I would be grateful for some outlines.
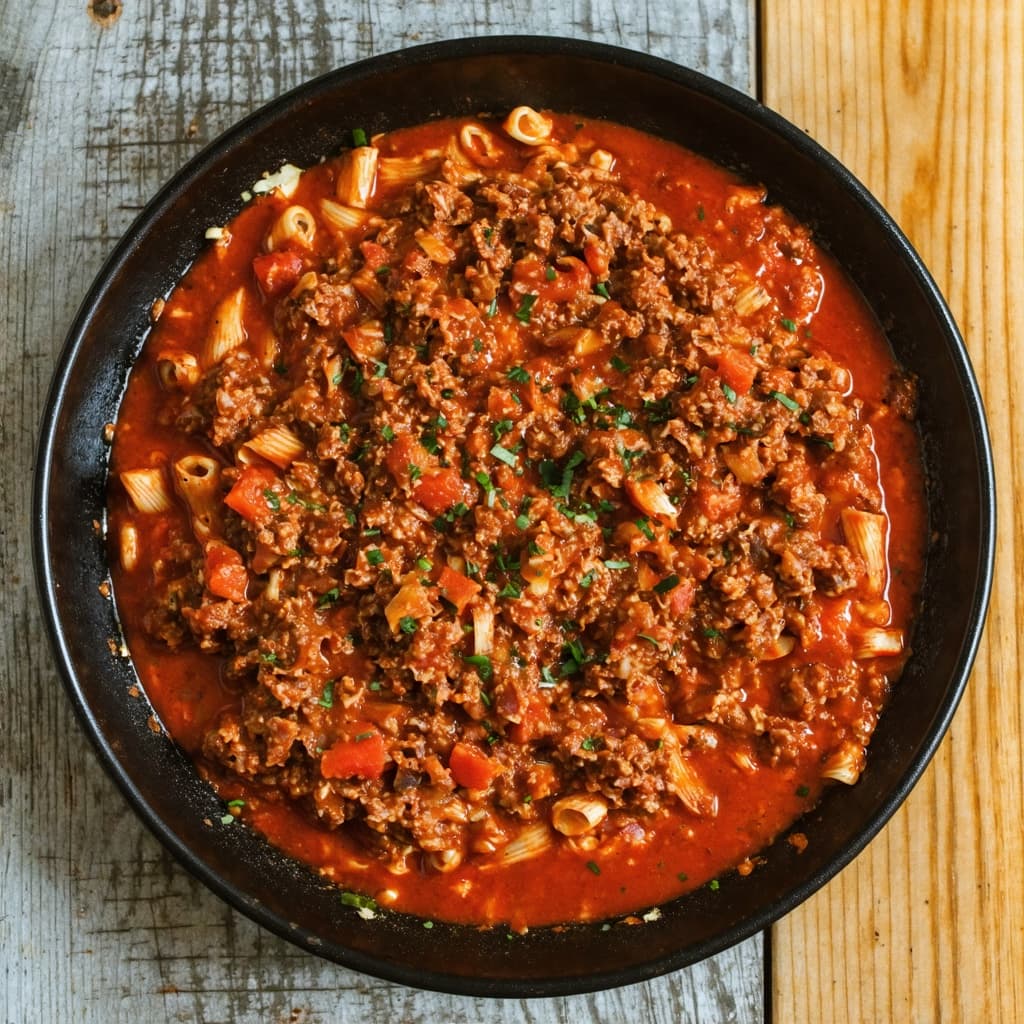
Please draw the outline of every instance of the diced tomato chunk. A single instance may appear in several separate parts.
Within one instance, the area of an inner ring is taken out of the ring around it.
[[[443,597],[453,604],[460,613],[476,594],[480,592],[481,586],[462,573],[444,565],[441,571],[438,581],[439,588]]]
[[[409,483],[413,474],[409,471],[412,466],[420,474],[433,467],[436,461],[418,441],[408,434],[403,434],[390,443],[385,454],[385,464],[396,480],[401,485]]]
[[[219,541],[212,541],[206,546],[204,562],[204,576],[207,589],[216,596],[239,603],[246,601],[246,590],[249,582],[248,573],[240,556],[233,548]]]
[[[278,251],[256,256],[253,261],[253,271],[262,293],[269,298],[273,298],[291,289],[300,277],[303,267],[303,260],[300,254],[293,251]]]
[[[480,749],[469,744],[459,742],[454,745],[449,760],[449,769],[457,785],[472,789],[485,789],[500,771],[500,767]]]
[[[588,242],[584,247],[584,258],[589,268],[599,279],[607,278],[609,267],[608,259],[600,247],[596,244],[592,242]]]
[[[733,389],[738,394],[743,394],[749,391],[754,381],[757,371],[757,366],[752,357],[745,352],[737,349],[725,349],[718,357],[717,362],[718,372],[723,382]]]
[[[383,736],[374,724],[367,722],[358,722],[348,727],[347,732],[351,738],[338,741],[323,754],[319,765],[323,778],[336,779],[356,777],[367,779],[379,778],[385,766],[385,748]]]
[[[588,293],[592,290],[593,280],[587,264],[575,257],[562,257],[555,265],[543,263],[534,256],[526,256],[513,265],[513,280],[527,287],[530,293],[537,295],[539,299],[561,302],[569,301],[581,293]]]
[[[249,466],[243,470],[232,488],[225,497],[225,504],[251,523],[262,524],[273,516],[273,501],[268,501],[267,495],[278,481],[276,473],[267,467]]]
[[[370,241],[364,241],[360,243],[359,248],[364,258],[364,263],[366,267],[375,272],[387,264],[388,260],[387,250],[378,243]]]
[[[466,490],[464,483],[459,475],[454,469],[446,468],[427,473],[418,480],[413,491],[416,500],[434,515],[440,515],[465,498]]]
[[[684,580],[672,590],[669,600],[669,609],[675,616],[682,616],[689,610],[695,595],[695,586],[693,580]]]
[[[521,721],[510,726],[509,737],[512,742],[518,744],[524,744],[545,735],[550,731],[551,723],[551,711],[548,702],[541,693],[535,693],[530,696],[526,706],[521,713]]]

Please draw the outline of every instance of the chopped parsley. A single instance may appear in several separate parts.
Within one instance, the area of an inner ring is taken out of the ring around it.
[[[601,875],[601,870],[598,864],[592,860],[588,860],[586,864],[587,869],[595,875]]]
[[[463,660],[468,664],[474,667],[479,678],[484,682],[490,681],[493,675],[493,666],[489,656],[482,654],[476,654],[472,655],[463,655]]]
[[[413,617],[408,615],[402,617],[399,622],[399,627],[402,633],[409,635],[410,634],[414,634],[418,628],[418,623]]]
[[[364,147],[368,145],[368,140],[365,130],[358,128],[352,130],[353,147]]]
[[[805,798],[809,796],[810,792],[809,787],[805,785],[801,785],[795,791],[797,796],[801,798]]]
[[[665,577],[653,586],[654,593],[663,594],[669,592],[679,585],[680,581],[679,575],[673,574]]]
[[[773,390],[769,392],[770,397],[792,412],[801,412],[801,406],[792,398],[781,392]]]
[[[523,296],[519,303],[519,307],[515,312],[515,317],[520,324],[528,324],[529,320],[530,314],[534,308],[534,303],[537,302],[537,295],[527,295]]]
[[[507,465],[514,467],[517,465],[517,458],[515,453],[502,445],[497,443],[490,448],[490,454]]]
[[[366,560],[369,565],[374,566],[382,564],[385,560],[382,552],[377,548],[367,549],[366,556]]]
[[[555,280],[556,274],[554,267],[548,265],[545,270],[545,276],[547,281],[551,281]]]
[[[796,333],[797,329],[797,325],[794,320],[787,318],[780,318],[780,324],[785,331],[792,333]]]
[[[316,603],[316,608],[322,608],[337,603],[340,599],[340,592],[338,587],[333,587],[320,596]]]
[[[377,903],[373,898],[362,894],[348,891],[340,893],[340,900],[343,905],[360,909],[366,909],[373,910],[377,908]]]
[[[654,533],[649,524],[649,521],[646,517],[635,520],[635,524],[644,536],[649,540],[653,541],[655,537]]]
[[[631,563],[627,560],[620,560],[610,559],[604,561],[604,565],[609,569],[616,570],[628,569]]]
[[[433,563],[426,557],[417,558],[416,565],[421,571],[428,572],[433,568]]]
[[[496,295],[489,304],[486,311],[486,315],[488,318],[492,318],[497,314],[498,306],[498,298]]]
[[[508,380],[517,383],[528,383],[530,380],[530,374],[522,366],[515,366],[506,371],[506,376]]]
[[[726,382],[722,381],[720,386],[723,394],[729,404],[735,404],[737,400],[737,395],[735,390],[729,385]]]
[[[380,432],[385,441],[390,442],[394,441],[395,437],[395,433],[393,429],[390,425],[384,425]]]
[[[545,459],[539,463],[538,468],[544,486],[556,497],[568,499],[575,469],[586,460],[582,451],[576,450],[568,459],[561,470],[554,461]]]
[[[610,296],[606,280],[595,284],[594,288],[594,292],[605,299],[609,299]]]
[[[610,361],[609,361],[612,368],[622,373],[627,373],[631,369],[630,365],[618,356],[616,355],[611,357]]]
[[[583,588],[588,590],[593,583],[595,578],[595,571],[590,571],[579,580],[579,585]]]
[[[263,496],[269,508],[274,511],[279,511],[281,507],[279,498],[277,494],[269,488],[265,488],[263,491]]]
[[[332,678],[325,685],[322,694],[318,701],[319,706],[329,709],[333,707],[333,693],[335,682]]]
[[[500,598],[504,598],[519,599],[522,594],[521,588],[517,582],[510,579],[497,595]]]

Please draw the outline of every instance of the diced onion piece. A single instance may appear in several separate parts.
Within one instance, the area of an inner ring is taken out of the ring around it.
[[[553,838],[552,834],[547,824],[540,822],[527,826],[510,842],[500,852],[500,864],[506,865],[530,859],[542,853],[551,846]]]
[[[550,568],[552,560],[551,555],[546,554],[530,555],[522,565],[520,570],[522,578],[527,582],[530,592],[535,596],[544,596],[550,590]]]
[[[456,253],[442,240],[422,229],[416,232],[415,240],[420,249],[425,253],[432,262],[443,265],[450,263],[455,259]]]
[[[298,186],[302,172],[300,168],[286,163],[280,167],[278,171],[265,176],[252,185],[251,192],[255,194],[266,194],[277,188],[285,198],[291,198]]]
[[[653,480],[636,480],[628,477],[624,484],[626,492],[634,506],[640,510],[665,522],[672,528],[676,528],[678,512],[667,494],[659,483]]]
[[[220,363],[231,351],[240,346],[246,341],[247,335],[243,322],[245,295],[245,287],[239,287],[217,305],[203,348],[202,363],[207,367]]]
[[[170,390],[175,389],[184,390],[190,388],[198,381],[200,374],[199,362],[193,354],[181,350],[174,349],[162,351],[157,357],[157,371],[161,382],[166,389]]]
[[[515,140],[530,146],[538,146],[546,142],[550,137],[553,127],[553,121],[532,108],[524,105],[516,108],[510,113],[503,125],[504,130]]]
[[[885,585],[887,562],[886,554],[887,544],[886,531],[887,523],[886,516],[846,507],[841,513],[842,526],[847,545],[861,557],[865,564],[868,586],[873,594],[882,594]]]
[[[121,564],[125,571],[131,572],[137,567],[139,558],[139,547],[138,532],[133,523],[122,523],[119,532],[119,551]]]
[[[722,459],[740,484],[757,485],[762,481],[766,474],[766,470],[759,460],[756,444],[744,444],[738,450],[725,445],[721,449]]]
[[[494,644],[494,611],[492,606],[484,603],[479,603],[473,606],[472,611],[474,638],[474,654],[479,655],[488,655],[492,653]]]
[[[404,619],[411,619],[417,622],[430,618],[435,614],[428,595],[415,573],[408,575],[395,595],[385,608],[385,616],[393,634],[399,634]]]
[[[281,571],[277,568],[273,568],[268,571],[268,580],[263,592],[264,599],[269,602],[277,602],[280,598]]]
[[[361,146],[346,153],[342,160],[336,183],[336,196],[341,202],[353,207],[365,209],[374,193],[379,166],[382,162],[379,158],[379,152],[375,147]]]
[[[342,233],[347,231],[364,228],[377,218],[365,210],[342,204],[325,198],[320,200],[320,207],[323,218],[332,229]]]
[[[342,336],[352,354],[362,362],[373,360],[382,360],[386,353],[386,345],[382,323],[378,320],[368,320],[342,332]]]
[[[735,312],[741,316],[747,316],[757,311],[770,302],[770,296],[761,284],[754,282],[737,293],[734,303]]]
[[[608,809],[606,801],[599,796],[588,794],[575,794],[556,800],[552,806],[552,824],[557,831],[566,836],[580,836],[595,829],[607,817]]]
[[[642,717],[637,719],[635,725],[635,729],[638,735],[647,740],[656,741],[663,737],[668,727],[668,719],[661,717]]]
[[[437,157],[430,155],[425,154],[412,157],[389,157],[381,158],[379,165],[379,178],[381,183],[386,186],[401,185],[408,185],[432,176],[437,172],[439,164]]]
[[[351,284],[360,294],[378,310],[383,309],[387,302],[387,292],[376,273],[365,266],[351,276]]]
[[[600,170],[609,172],[613,170],[615,162],[615,156],[608,151],[603,149],[596,149],[590,154],[589,161],[590,165]]]
[[[825,762],[822,772],[822,777],[838,781],[851,786],[858,781],[864,767],[865,755],[863,747],[853,741],[844,741],[840,746]]]
[[[746,773],[751,774],[758,770],[758,764],[751,753],[747,750],[739,749],[738,750],[730,751],[728,755],[733,764],[742,771]]]
[[[307,249],[312,248],[315,236],[315,221],[309,210],[300,205],[289,205],[273,224],[264,245],[269,252],[279,250],[290,244],[300,246]]]
[[[878,657],[894,656],[902,653],[904,639],[902,630],[885,628],[871,627],[858,632],[853,636],[853,659],[862,660]]]
[[[731,193],[726,201],[727,211],[731,213],[739,209],[752,207],[762,203],[767,193],[765,188],[761,186],[736,186],[731,189]]]
[[[298,436],[286,426],[275,425],[255,436],[243,446],[248,448],[282,469],[287,469],[290,464],[306,452],[306,446]]]
[[[120,472],[120,479],[132,503],[140,513],[158,513],[166,511],[171,507],[171,497],[167,487],[163,469],[159,468],[147,468]]]

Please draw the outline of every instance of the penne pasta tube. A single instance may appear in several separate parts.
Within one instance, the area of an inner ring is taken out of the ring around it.
[[[217,305],[204,345],[202,361],[204,366],[209,367],[220,363],[230,352],[245,343],[247,336],[243,322],[245,291],[243,287],[239,287]]]
[[[386,186],[407,185],[427,178],[435,174],[438,168],[439,161],[436,156],[424,155],[419,155],[412,157],[386,157],[380,159],[378,173],[381,184]]]
[[[532,858],[542,853],[552,845],[553,836],[548,825],[542,822],[524,826],[522,831],[500,851],[499,861],[503,865],[508,865]]]
[[[840,516],[844,535],[848,546],[861,557],[865,565],[868,586],[873,594],[881,594],[885,588],[887,561],[886,554],[887,544],[886,531],[887,521],[885,516],[852,508],[842,509]]]
[[[667,734],[664,741],[664,748],[666,752],[666,782],[669,789],[691,813],[697,816],[717,816],[718,800],[716,795],[711,792],[700,778],[691,764],[683,755],[678,743],[671,734]]]
[[[315,221],[309,210],[299,205],[291,205],[284,210],[274,223],[265,241],[265,248],[269,251],[279,250],[290,244],[300,246],[307,249],[312,248],[315,236]]]
[[[899,629],[892,629],[876,627],[870,627],[854,633],[852,640],[853,656],[855,660],[863,660],[872,658],[899,655],[903,650],[903,631]]]
[[[494,608],[485,603],[480,603],[473,606],[472,611],[474,639],[474,653],[478,655],[483,654],[489,654],[493,651],[494,635]]]
[[[377,218],[365,210],[335,202],[326,198],[320,200],[320,206],[321,214],[329,227],[340,233],[363,228],[374,222]]]
[[[198,540],[205,542],[219,532],[221,498],[220,493],[220,468],[217,462],[211,458],[198,455],[189,455],[175,462],[173,469],[174,489],[188,506],[191,514],[193,532]]]
[[[147,468],[120,472],[120,479],[137,511],[144,513],[158,513],[166,511],[171,508],[171,496],[167,486],[163,469],[159,468]]]
[[[510,113],[503,125],[504,130],[515,140],[530,146],[538,146],[546,142],[550,137],[553,127],[553,123],[551,119],[541,114],[532,108],[524,105],[516,108]]]
[[[770,302],[770,296],[760,283],[754,282],[737,293],[734,302],[734,308],[736,313],[741,316],[749,316],[760,309]]]
[[[475,123],[469,123],[462,127],[459,134],[459,145],[463,154],[472,162],[481,166],[492,166],[500,159],[501,150],[494,135],[482,126]]]
[[[199,362],[193,354],[176,349],[162,351],[157,358],[157,372],[163,386],[168,390],[184,390],[191,387],[198,381],[200,374]]]
[[[247,448],[283,469],[287,469],[290,464],[306,452],[306,446],[296,434],[285,426],[276,425],[263,431],[248,441],[243,447]]]
[[[580,836],[595,829],[607,817],[608,809],[606,801],[600,796],[588,794],[575,794],[556,800],[552,807],[552,825],[561,834],[572,837]]]
[[[360,209],[365,209],[374,193],[380,164],[379,151],[375,147],[360,146],[346,153],[342,160],[336,183],[336,196],[343,204]]]

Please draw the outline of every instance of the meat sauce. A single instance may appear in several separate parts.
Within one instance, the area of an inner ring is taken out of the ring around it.
[[[236,817],[335,882],[363,909],[381,904],[433,919],[523,927],[628,914],[663,902],[735,869],[756,876],[759,851],[816,803],[826,785],[857,782],[876,720],[904,663],[923,561],[924,508],[912,392],[863,300],[803,228],[752,186],[684,149],[619,125],[519,109],[506,120],[442,121],[365,140],[300,176],[283,169],[214,240],[166,301],[131,375],[114,438],[109,506],[114,588],[132,658],[160,720],[226,802],[224,828]]]

